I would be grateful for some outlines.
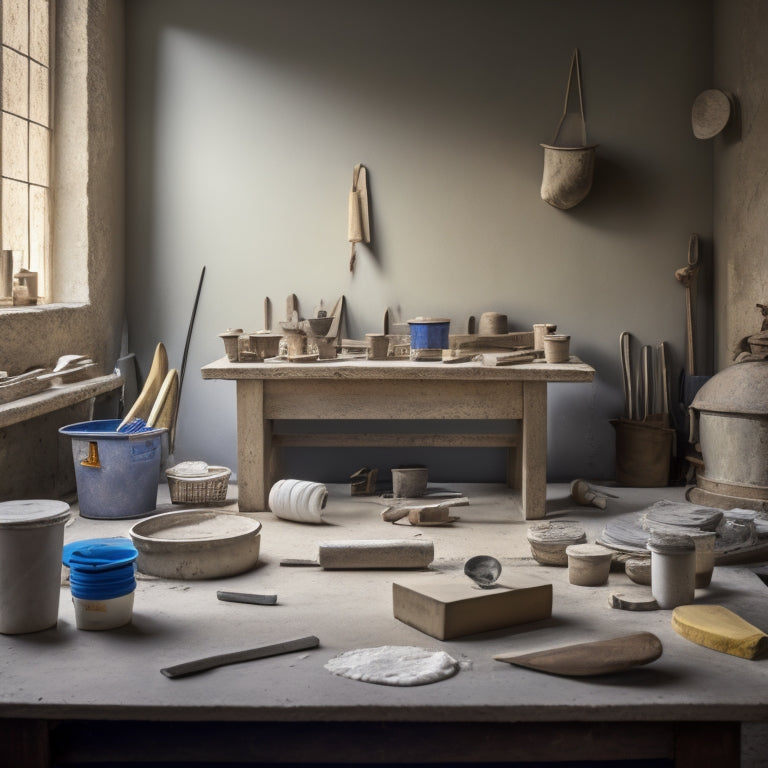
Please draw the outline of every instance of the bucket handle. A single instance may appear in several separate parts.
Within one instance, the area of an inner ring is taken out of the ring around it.
[[[566,116],[574,72],[576,72],[576,80],[578,91],[580,115],[581,119],[582,146],[586,146],[586,129],[583,104],[582,88],[579,58],[579,51],[577,47],[573,52],[570,67],[562,116],[557,124],[552,144],[552,146],[557,146],[557,142],[562,125]]]
[[[95,441],[89,441],[88,453],[87,457],[80,462],[82,466],[97,468],[101,468],[98,449],[98,443]]]

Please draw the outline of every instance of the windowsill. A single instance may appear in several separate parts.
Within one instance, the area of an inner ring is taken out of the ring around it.
[[[41,392],[0,405],[0,429],[35,418],[114,390],[120,387],[123,382],[122,375],[115,373],[58,386],[53,386]]]
[[[6,314],[19,314],[47,312],[55,311],[63,309],[75,309],[89,306],[84,302],[60,302],[58,303],[31,305],[20,305],[16,306],[6,305],[0,305],[0,315]]]

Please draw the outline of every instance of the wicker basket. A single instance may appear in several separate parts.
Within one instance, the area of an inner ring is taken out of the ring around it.
[[[175,474],[170,470],[166,471],[171,501],[175,503],[187,503],[204,504],[224,501],[226,497],[231,470],[222,466],[208,466],[208,474],[199,476],[183,476]]]

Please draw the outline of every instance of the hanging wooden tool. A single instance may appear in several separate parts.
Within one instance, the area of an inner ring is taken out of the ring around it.
[[[367,184],[367,174],[366,169],[361,163],[354,166],[352,188],[349,193],[348,214],[348,240],[351,244],[349,270],[353,273],[356,259],[356,243],[361,242],[370,243],[370,231]]]

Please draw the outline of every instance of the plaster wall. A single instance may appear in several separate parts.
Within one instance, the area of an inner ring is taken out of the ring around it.
[[[279,319],[288,293],[297,294],[302,315],[346,295],[349,338],[380,329],[386,306],[405,320],[417,315],[450,316],[453,330],[462,329],[468,315],[490,310],[508,313],[512,331],[551,321],[572,335],[572,351],[598,369],[593,385],[556,385],[549,388],[549,479],[613,477],[614,435],[608,420],[621,414],[623,403],[617,338],[627,329],[641,345],[669,341],[677,374],[684,358],[684,293],[673,272],[685,263],[689,233],[699,233],[705,258],[711,258],[712,151],[692,136],[689,111],[696,94],[712,85],[711,5],[697,0],[654,0],[640,4],[558,0],[530,3],[501,0],[396,0],[392,2],[221,0],[135,0],[127,5],[127,301],[130,344],[145,375],[158,340],[166,344],[172,365],[179,367],[201,268],[207,269],[183,385],[175,458],[200,458],[236,468],[235,385],[201,380],[198,369],[225,352],[217,334],[229,327],[261,329],[263,298],[270,296]],[[569,211],[555,210],[540,199],[544,142],[551,142],[562,107],[571,52],[580,48],[588,140],[599,144],[593,190],[584,202]],[[289,451],[287,470],[291,475],[339,481],[364,464],[388,468],[404,460],[427,460],[437,479],[494,480],[504,476],[501,452],[443,450],[425,456],[334,451]],[[368,167],[374,242],[359,249],[357,270],[348,272],[347,199],[354,164],[359,161]],[[712,301],[703,290],[704,312]]]
[[[56,19],[57,68],[54,89],[54,242],[53,305],[0,311],[0,368],[12,375],[36,366],[52,367],[62,354],[84,354],[100,364],[102,374],[111,372],[119,355],[124,313],[124,128],[123,4],[117,0],[72,0],[58,4]],[[0,466],[3,475],[0,498],[20,498],[63,493],[74,489],[71,461],[57,433],[57,427],[88,417],[89,408],[70,408],[42,418],[37,418],[0,430]]]
[[[724,132],[713,140],[714,166],[714,229],[717,246],[716,272],[717,338],[717,361],[719,370],[731,363],[742,339],[760,330],[762,319],[759,309],[754,305],[768,302],[768,150],[768,4],[760,0],[719,1],[715,3],[714,86],[732,94],[735,108],[732,120]]]

